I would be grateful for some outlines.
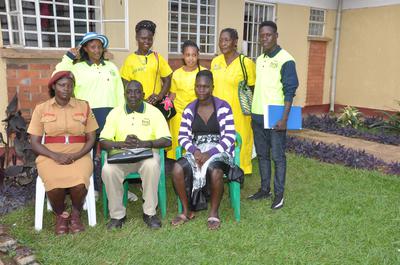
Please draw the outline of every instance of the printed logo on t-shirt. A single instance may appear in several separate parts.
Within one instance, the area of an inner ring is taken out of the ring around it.
[[[278,66],[278,61],[275,60],[270,62],[270,67],[273,68],[277,68]]]
[[[222,69],[221,65],[217,64],[214,64],[211,69],[212,70],[221,70]]]
[[[149,126],[150,124],[150,119],[146,118],[142,119],[142,125],[145,126]]]

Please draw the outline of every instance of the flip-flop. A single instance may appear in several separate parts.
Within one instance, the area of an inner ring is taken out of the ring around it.
[[[178,215],[171,221],[171,225],[177,227],[175,226],[179,226],[191,220],[191,219],[184,215],[184,214],[180,214]]]
[[[221,222],[219,218],[215,217],[209,217],[207,220],[208,229],[211,230],[216,230],[220,228],[220,226]]]

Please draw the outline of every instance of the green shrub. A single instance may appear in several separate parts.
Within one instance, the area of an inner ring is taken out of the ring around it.
[[[362,116],[362,113],[355,107],[350,106],[346,106],[342,111],[342,112],[338,118],[337,121],[342,127],[350,126],[357,129],[358,128],[363,125],[361,120]]]
[[[385,111],[381,111],[384,117],[384,120],[374,123],[369,126],[371,128],[380,128],[382,129],[400,134],[400,110],[392,114]],[[397,100],[398,105],[400,106],[400,100]]]

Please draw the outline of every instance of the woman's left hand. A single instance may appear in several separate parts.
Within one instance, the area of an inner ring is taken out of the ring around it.
[[[149,96],[147,100],[147,102],[153,105],[159,101],[160,99],[159,95],[155,94],[153,94]]]

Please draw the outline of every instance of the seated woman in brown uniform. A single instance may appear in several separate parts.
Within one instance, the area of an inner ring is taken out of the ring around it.
[[[56,216],[55,234],[60,235],[70,232],[75,233],[85,231],[80,219],[80,213],[86,196],[90,178],[93,170],[93,164],[89,153],[95,141],[95,132],[98,126],[87,102],[72,97],[75,80],[71,72],[67,71],[54,72],[48,84],[50,99],[43,103],[36,106],[28,130],[31,137],[32,150],[38,154],[36,161],[39,176],[43,180],[47,195]],[[72,205],[71,215],[65,211],[65,196],[68,189],[71,197]],[[42,144],[42,137],[45,138]]]

